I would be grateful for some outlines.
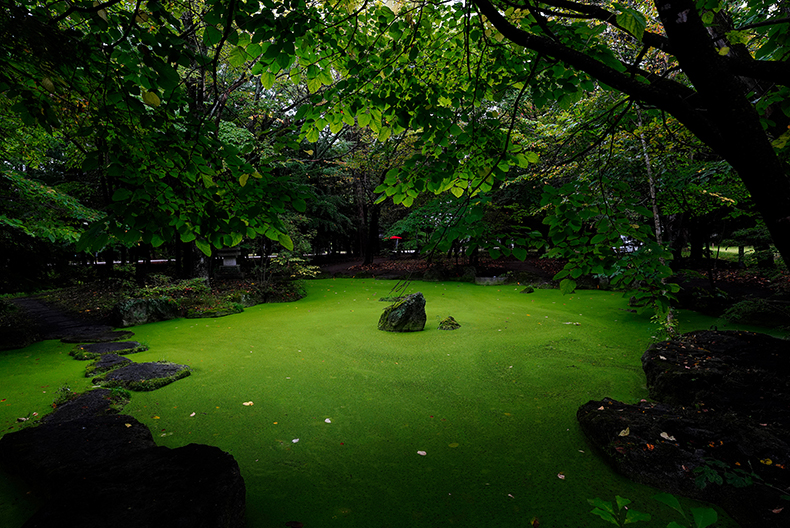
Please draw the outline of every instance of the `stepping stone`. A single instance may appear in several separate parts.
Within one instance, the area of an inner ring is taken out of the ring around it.
[[[148,350],[148,347],[135,341],[123,341],[121,342],[113,342],[84,344],[74,348],[70,353],[75,359],[82,360],[87,360],[98,359],[105,354],[128,354],[140,352]]]
[[[135,363],[113,370],[106,374],[93,379],[93,383],[107,387],[121,387],[136,391],[152,391],[189,375],[191,370],[189,366],[165,362],[150,362],[148,363]]]
[[[82,418],[86,418],[104,415],[113,413],[110,410],[113,405],[120,402],[119,398],[112,393],[114,392],[107,389],[96,389],[81,394],[74,399],[56,407],[54,412],[43,417],[41,422],[52,424],[61,423]],[[116,407],[115,413],[119,412]]]
[[[75,334],[66,336],[61,339],[62,342],[67,343],[101,343],[118,341],[122,340],[126,340],[134,336],[134,332],[130,331],[108,331],[99,329],[95,331],[82,332]]]
[[[86,377],[94,376],[117,369],[118,368],[126,366],[132,363],[131,359],[115,354],[105,354],[98,360],[89,365],[86,370]]]

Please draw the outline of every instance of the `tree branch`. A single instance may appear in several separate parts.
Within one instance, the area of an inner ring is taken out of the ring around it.
[[[490,0],[473,0],[480,13],[486,17],[504,37],[519,46],[553,57],[630,96],[637,100],[667,111],[703,135],[708,123],[707,118],[701,110],[706,110],[697,99],[695,91],[678,82],[641,71],[637,71],[650,82],[645,83],[600,61],[593,58],[587,54],[545,37],[527,32],[511,24],[493,5]],[[623,71],[627,70],[629,65],[623,63]],[[712,141],[716,138],[707,138]]]

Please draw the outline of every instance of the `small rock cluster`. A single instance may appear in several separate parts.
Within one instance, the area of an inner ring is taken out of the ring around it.
[[[448,316],[448,317],[440,321],[438,329],[443,330],[455,330],[461,327],[461,326],[452,316]]]

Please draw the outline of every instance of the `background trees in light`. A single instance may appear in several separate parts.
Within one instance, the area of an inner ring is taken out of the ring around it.
[[[586,259],[573,259],[565,279],[593,271],[607,273],[635,255],[603,254],[625,236],[663,244],[678,257],[689,243],[696,258],[711,235],[727,240],[735,229],[751,227],[760,212],[776,243],[787,188],[787,83],[781,72],[787,60],[786,13],[765,3],[688,3],[688,31],[648,2],[591,5],[560,0],[500,8],[487,0],[468,2],[414,1],[390,6],[364,3],[232,2],[210,0],[171,4],[112,1],[97,5],[15,2],[2,24],[0,92],[4,109],[4,186],[11,201],[0,216],[8,248],[20,247],[18,240],[65,244],[81,237],[76,249],[158,248],[181,256],[183,273],[196,274],[201,253],[262,237],[275,245],[252,243],[262,251],[293,247],[285,225],[301,225],[314,251],[349,250],[370,261],[383,234],[453,257],[525,255],[527,248],[549,244],[556,256],[584,245]],[[724,95],[712,92],[696,59],[703,57],[732,92],[725,96],[738,103],[735,120],[720,115]],[[666,277],[668,252],[655,246],[638,265]],[[55,189],[55,216],[34,214],[35,189]],[[689,45],[704,29],[707,41],[699,50]]]

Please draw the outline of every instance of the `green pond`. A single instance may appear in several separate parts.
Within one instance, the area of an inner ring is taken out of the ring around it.
[[[328,279],[307,282],[308,295],[298,302],[255,306],[240,314],[217,319],[183,319],[135,327],[135,338],[151,350],[130,356],[136,362],[164,360],[191,365],[193,375],[153,392],[135,393],[124,411],[149,426],[158,444],[173,448],[196,442],[217,446],[236,457],[246,483],[249,528],[281,527],[293,519],[309,527],[437,527],[528,526],[536,517],[542,527],[607,526],[591,513],[587,499],[628,497],[633,508],[654,516],[645,526],[664,526],[680,516],[650,497],[659,492],[617,475],[594,451],[576,424],[576,409],[588,400],[608,397],[632,403],[649,398],[639,358],[656,334],[649,315],[632,313],[620,293],[587,290],[564,296],[557,290],[539,290],[522,295],[523,286],[412,282],[407,293],[421,291],[426,298],[427,325],[424,332],[397,334],[377,331],[377,322],[394,282],[368,279]],[[86,365],[67,356],[72,345],[51,341],[0,354],[0,434],[19,429],[17,417],[50,411],[55,391],[64,384],[79,392],[91,386],[83,374]],[[0,527],[20,526],[42,499],[4,473],[0,479]],[[681,331],[708,328],[719,321],[682,311]],[[437,330],[439,320],[452,315],[462,327],[453,331]],[[719,527],[737,526],[719,510]],[[683,499],[685,510],[701,504]]]

